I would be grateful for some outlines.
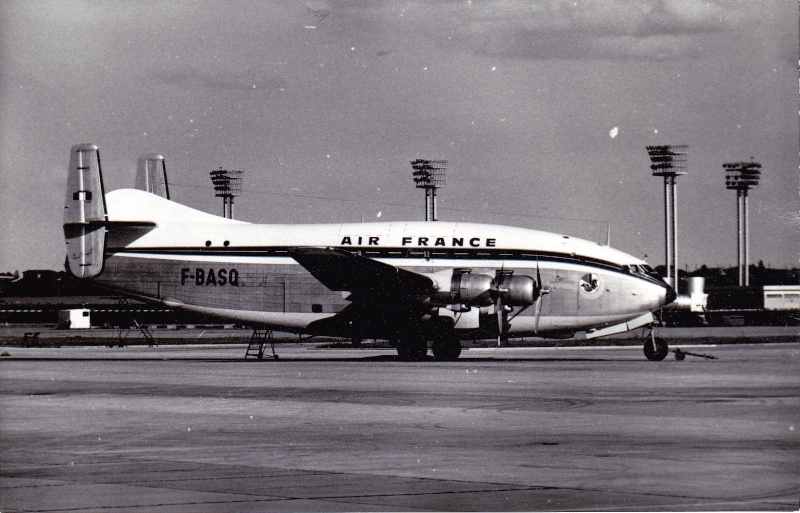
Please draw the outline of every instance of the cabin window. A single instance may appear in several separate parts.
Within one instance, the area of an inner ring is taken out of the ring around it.
[[[315,313],[321,313],[322,311],[322,305],[320,304],[312,304],[312,312]]]

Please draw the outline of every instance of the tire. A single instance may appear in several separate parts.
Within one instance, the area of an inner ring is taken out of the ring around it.
[[[455,360],[460,356],[461,350],[460,342],[454,332],[437,335],[432,342],[432,349],[433,355],[436,360],[446,361]]]
[[[400,360],[405,361],[417,361],[424,360],[427,355],[427,340],[423,337],[417,335],[405,337],[399,341],[397,350]]]
[[[651,361],[662,361],[667,355],[669,351],[667,342],[664,339],[657,337],[650,339],[649,337],[644,344],[644,353],[647,359]]]

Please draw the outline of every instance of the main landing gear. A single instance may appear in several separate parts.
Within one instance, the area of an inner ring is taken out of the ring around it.
[[[442,319],[428,330],[414,329],[404,334],[397,342],[398,357],[404,361],[417,361],[424,360],[427,356],[429,339],[434,359],[442,361],[455,360],[460,356],[461,350],[460,342],[453,327],[453,322],[449,319]]]
[[[407,334],[397,341],[397,349],[400,360],[405,361],[419,361],[425,359],[427,355],[427,340],[423,335],[416,333],[411,334]]]
[[[460,356],[461,350],[460,342],[453,329],[447,331],[438,333],[434,335],[432,342],[432,352],[435,359],[440,360],[455,360]]]
[[[667,342],[662,338],[655,336],[655,331],[651,324],[645,328],[645,333],[643,337],[643,348],[646,358],[651,361],[663,361],[669,352],[669,348]]]

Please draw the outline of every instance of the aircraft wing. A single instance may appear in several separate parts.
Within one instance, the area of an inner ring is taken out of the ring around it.
[[[433,292],[434,288],[433,280],[427,276],[403,269],[366,257],[353,254],[347,251],[330,248],[295,248],[289,252],[294,259],[330,290],[351,292],[350,301],[356,297],[363,298],[392,297],[396,299],[406,298],[414,295]]]

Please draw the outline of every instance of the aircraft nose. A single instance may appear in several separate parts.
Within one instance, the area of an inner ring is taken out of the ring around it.
[[[664,306],[668,305],[674,302],[677,298],[677,293],[672,287],[668,286],[666,288],[666,294]]]

